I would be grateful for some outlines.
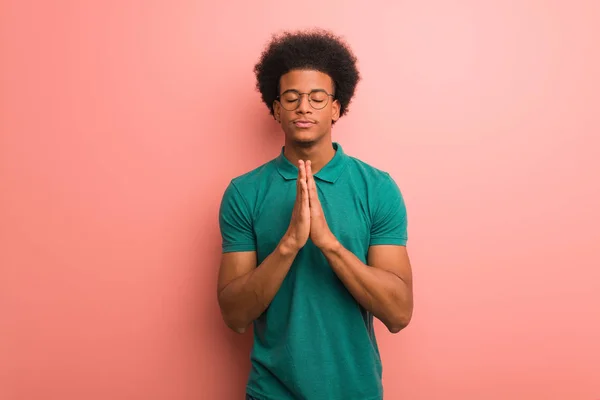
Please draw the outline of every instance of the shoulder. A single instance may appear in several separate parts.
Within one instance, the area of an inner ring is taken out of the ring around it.
[[[351,174],[364,180],[368,187],[374,190],[391,185],[397,185],[389,172],[383,170],[352,156],[348,156],[348,168]]]
[[[273,159],[243,174],[237,176],[232,179],[229,185],[235,187],[240,193],[245,194],[255,192],[260,187],[268,183],[277,172],[276,163],[276,159]]]
[[[257,195],[265,185],[265,183],[271,180],[270,176],[276,169],[273,159],[247,172],[232,178],[227,185],[223,193],[220,206],[220,214],[222,219],[228,217],[234,219],[242,217],[250,221],[256,202]]]
[[[359,189],[364,196],[372,215],[378,214],[381,210],[392,207],[404,208],[404,198],[399,186],[395,180],[389,172],[376,167],[357,158],[350,156],[348,160],[349,168],[352,184]]]

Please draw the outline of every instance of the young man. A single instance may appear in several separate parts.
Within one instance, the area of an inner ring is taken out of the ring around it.
[[[218,299],[225,323],[236,332],[243,333],[253,322],[254,340],[251,358],[252,366],[247,386],[247,399],[368,400],[383,399],[382,368],[373,326],[373,317],[379,318],[393,334],[406,327],[412,316],[412,273],[406,249],[407,233],[406,211],[401,193],[390,175],[345,154],[339,144],[332,142],[332,125],[346,113],[359,78],[355,56],[341,39],[325,31],[286,33],[273,38],[255,68],[258,89],[275,120],[281,125],[285,139],[281,154],[271,161],[231,181],[222,199],[220,214],[223,253],[218,282]]]

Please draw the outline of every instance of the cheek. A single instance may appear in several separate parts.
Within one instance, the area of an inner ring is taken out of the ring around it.
[[[283,122],[288,122],[292,119],[293,113],[283,110],[282,110],[280,114],[280,120]]]
[[[320,118],[322,122],[326,122],[330,123],[333,118],[334,114],[334,111],[330,109],[329,109],[325,111],[324,111],[321,116]]]

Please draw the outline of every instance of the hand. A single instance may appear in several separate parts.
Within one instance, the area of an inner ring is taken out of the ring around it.
[[[337,240],[329,228],[319,200],[316,184],[312,173],[311,162],[307,160],[306,165],[306,170],[309,202],[310,206],[310,238],[315,245],[322,250],[335,246]]]
[[[287,249],[294,252],[298,252],[307,242],[310,234],[310,210],[308,194],[306,167],[304,161],[300,160],[298,168],[297,191],[296,198],[289,227],[282,240],[282,242]]]

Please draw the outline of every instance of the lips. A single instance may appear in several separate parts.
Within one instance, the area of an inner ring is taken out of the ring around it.
[[[316,123],[310,120],[296,120],[292,122],[296,127],[301,128],[308,128],[314,125]]]

